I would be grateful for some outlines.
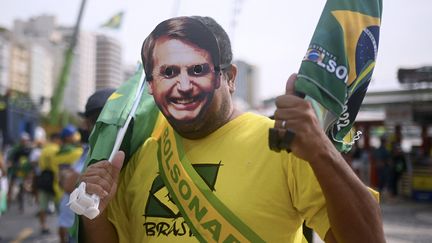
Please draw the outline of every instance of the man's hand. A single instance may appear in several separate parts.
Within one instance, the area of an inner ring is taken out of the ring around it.
[[[77,181],[79,177],[79,173],[72,169],[68,168],[68,169],[63,170],[60,175],[59,183],[63,190],[68,193],[70,194],[75,189]]]
[[[286,93],[276,98],[275,127],[282,135],[287,128],[296,134],[290,146],[291,151],[298,157],[309,162],[320,185],[326,200],[326,207],[331,227],[326,236],[326,242],[385,242],[383,232],[381,216],[379,206],[372,195],[351,169],[326,135],[317,118],[310,102],[296,95],[294,89],[296,75],[291,75],[286,84]]]
[[[327,146],[333,146],[325,134],[317,118],[310,102],[297,95],[294,90],[295,82],[297,77],[296,74],[292,74],[289,78],[286,84],[286,93],[276,98],[276,110],[274,114],[275,124],[275,128],[279,130],[279,135],[281,139],[284,135],[286,130],[290,130],[295,133],[294,138],[290,145],[291,151],[297,156],[307,161],[315,161],[317,159],[313,157],[319,153],[311,153],[311,151],[316,151],[320,148]]]
[[[117,183],[120,171],[123,164],[124,158],[124,152],[118,151],[114,157],[114,158],[111,164],[109,161],[101,161],[97,163],[93,164],[87,168],[85,172],[81,177],[81,181],[86,183],[86,193],[91,195],[96,194],[100,199],[99,209],[101,213],[105,210],[109,202],[114,196],[116,192],[117,188]]]

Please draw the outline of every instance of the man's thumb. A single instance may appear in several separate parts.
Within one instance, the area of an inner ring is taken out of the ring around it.
[[[119,173],[121,168],[122,168],[125,156],[124,152],[123,151],[119,151],[115,154],[112,164],[115,169],[114,170],[114,171],[116,177]]]
[[[285,94],[295,94],[295,82],[297,78],[297,74],[293,73],[295,74],[291,74],[291,75],[287,81],[286,86],[286,90]]]

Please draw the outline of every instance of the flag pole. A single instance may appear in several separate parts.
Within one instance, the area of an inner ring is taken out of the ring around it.
[[[50,121],[51,125],[58,125],[59,121],[58,117],[60,112],[60,107],[63,102],[64,92],[66,86],[68,81],[70,70],[72,63],[74,55],[74,50],[76,46],[79,33],[80,29],[80,26],[85,6],[87,0],[82,0],[78,15],[78,17],[73,31],[71,43],[66,51],[63,66],[59,78],[55,91],[53,95],[52,100],[50,114]]]
[[[90,219],[93,219],[100,214],[99,207],[100,199],[98,195],[94,194],[91,195],[86,192],[86,182],[81,182],[79,186],[71,193],[69,200],[67,204],[71,209],[74,212],[79,215],[83,215]],[[117,133],[114,145],[111,153],[108,160],[111,163],[120,147],[126,132],[132,119],[135,115],[138,106],[145,88],[145,75],[144,70],[142,70],[140,82],[137,90],[135,94],[134,101],[125,123],[122,127],[120,127]]]
[[[145,80],[145,74],[143,70],[142,73],[139,86],[137,91],[135,95],[134,102],[131,110],[124,125],[120,128],[117,134],[115,142],[110,156],[108,160],[111,163],[115,155],[119,149],[124,137],[127,130],[130,122],[133,116],[135,115],[136,111],[141,99],[140,99],[143,93],[145,85],[144,86]]]

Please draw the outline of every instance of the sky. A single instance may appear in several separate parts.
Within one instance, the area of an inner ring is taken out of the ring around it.
[[[100,32],[117,37],[123,46],[123,63],[134,64],[138,61],[142,42],[158,23],[173,16],[194,15],[210,16],[220,23],[228,33],[232,41],[234,58],[243,60],[258,68],[258,99],[265,99],[284,93],[286,81],[290,74],[298,71],[300,64],[309,44],[325,3],[325,0],[305,0],[297,1],[275,0],[150,0],[87,0],[81,27],[83,31]],[[430,12],[432,5],[432,0],[384,0],[377,61],[369,91],[400,89],[397,79],[397,68],[411,68],[432,65],[432,16]],[[58,24],[71,27],[75,23],[81,0],[0,0],[0,26],[12,28],[14,19],[27,20],[31,17],[47,14],[56,16]],[[120,30],[112,31],[102,29],[99,27],[118,11],[125,11],[124,19]]]

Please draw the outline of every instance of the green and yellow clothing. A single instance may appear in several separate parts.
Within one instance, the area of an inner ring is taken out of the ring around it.
[[[38,165],[39,169],[39,176],[43,176],[41,174],[46,171],[54,171],[53,157],[57,154],[60,148],[59,144],[50,142],[43,146],[39,159]],[[44,211],[48,210],[49,201],[53,201],[54,196],[51,191],[45,191],[45,189],[41,188],[40,187],[39,183],[36,185],[38,186],[39,208],[40,211]],[[54,188],[53,184],[50,188]],[[39,178],[36,180],[40,180]]]
[[[19,144],[15,146],[9,151],[8,158],[8,159],[11,163],[11,165],[8,169],[8,173],[10,177],[11,177],[13,181],[15,178],[26,178],[28,174],[32,171],[32,167],[29,160],[30,152],[31,154],[32,149],[30,146],[26,146],[21,144]]]
[[[275,153],[268,148],[268,129],[274,126],[274,122],[268,118],[250,113],[245,113],[225,125],[207,137],[196,140],[182,139],[186,156],[198,173],[221,201],[238,217],[267,242],[305,242],[302,232],[303,220],[323,238],[328,230],[329,226],[324,197],[312,170],[308,163],[287,152]],[[159,174],[157,159],[158,143],[150,137],[133,156],[121,173],[117,192],[115,197],[108,206],[108,218],[114,224],[121,242],[139,243],[144,242],[197,242],[176,206],[171,200]]]
[[[76,147],[78,146],[68,144],[61,147],[59,150],[52,158],[51,168],[54,173],[54,184],[53,186],[55,194],[55,202],[59,202],[64,192],[61,188],[59,184],[60,171],[63,169],[69,168],[73,165],[75,161],[79,159],[83,151],[82,147]]]
[[[47,143],[42,149],[41,154],[39,158],[39,167],[41,171],[47,169],[52,169],[53,166],[51,161],[55,154],[59,151],[60,147],[58,144],[54,143]]]

